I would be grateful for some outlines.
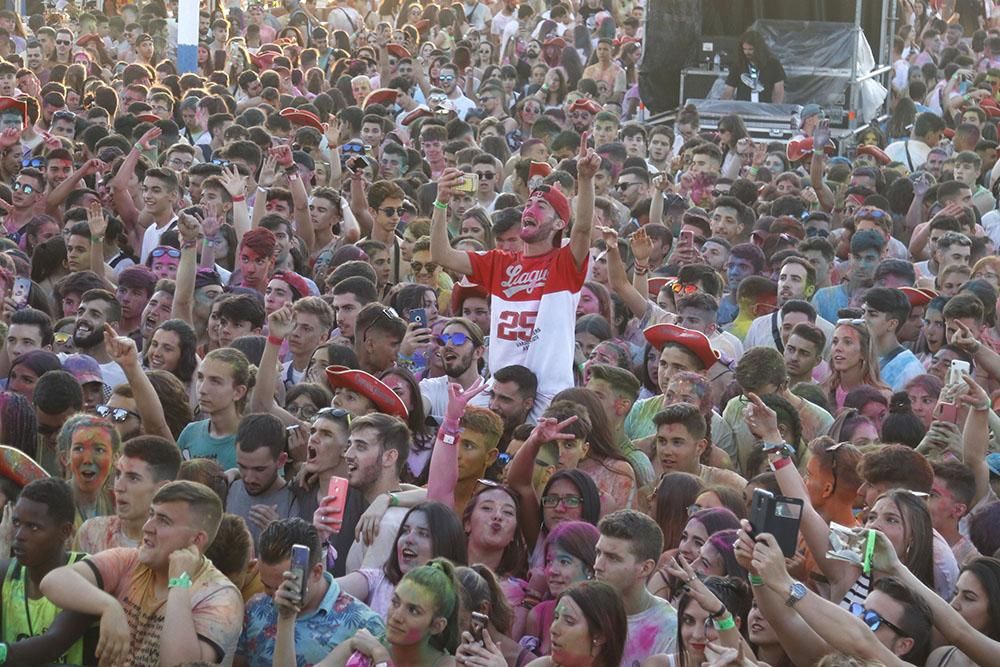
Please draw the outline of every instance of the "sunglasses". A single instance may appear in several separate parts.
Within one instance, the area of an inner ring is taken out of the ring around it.
[[[214,158],[211,162],[212,164],[223,167],[227,167],[231,166],[232,162],[228,160],[219,158]]]
[[[496,173],[491,171],[486,171],[482,172],[477,172],[481,180],[490,180],[495,179]]]
[[[388,217],[393,218],[391,217],[402,216],[406,212],[404,207],[385,207],[380,209],[378,209]]]
[[[836,320],[836,326],[847,325],[857,326],[861,326],[866,325],[866,321],[863,319],[845,318]]]
[[[41,168],[45,166],[47,162],[45,157],[34,157],[23,159],[21,163],[23,168]]]
[[[825,229],[817,228],[807,228],[806,231],[806,236],[809,238],[816,238],[814,237],[826,238],[830,236],[830,231]]]
[[[351,413],[344,409],[339,407],[326,407],[316,412],[314,416],[315,419],[321,418],[336,419],[340,419],[345,421],[348,427],[350,427],[352,419]]]
[[[456,346],[461,346],[465,344],[465,342],[471,340],[471,338],[468,334],[461,332],[457,332],[453,333],[447,333],[439,335],[437,338],[438,343],[443,346],[445,345],[452,344]]]
[[[133,416],[141,420],[141,416],[138,414],[124,408],[112,408],[106,405],[102,404],[96,407],[97,414],[103,418],[114,420],[114,422],[121,423],[125,422],[129,416]]]
[[[66,46],[71,45],[71,41],[65,40],[56,40],[56,44],[58,45],[62,45]]]
[[[542,497],[541,502],[542,506],[548,508],[554,508],[561,504],[565,507],[571,509],[579,507],[582,503],[583,500],[581,496],[571,495],[560,496],[558,495],[546,495]]]
[[[422,264],[418,262],[411,262],[411,268],[414,274],[415,275],[423,273],[426,269],[427,274],[432,274],[438,269],[438,265],[434,263],[430,263]]]
[[[54,112],[53,116],[53,120],[57,120],[59,121],[66,120],[75,121],[76,117],[76,114],[70,111],[64,110]]]
[[[439,76],[439,81],[444,82],[450,82],[455,80],[455,76],[453,75],[443,75]]]
[[[671,290],[676,294],[692,294],[698,291],[698,286],[694,284],[685,284],[678,282],[674,282],[671,286]]]
[[[909,635],[900,628],[883,617],[878,612],[866,608],[860,603],[850,603],[849,611],[854,615],[859,618],[874,632],[878,630],[883,624],[890,628],[897,634],[903,638]]]
[[[159,247],[152,250],[150,254],[154,258],[158,258],[166,255],[172,258],[179,259],[181,255],[181,251],[177,249],[169,247]]]
[[[63,345],[67,343],[71,339],[71,334],[67,333],[54,333],[54,341],[56,344]]]
[[[397,312],[391,307],[381,309],[376,317],[365,329],[362,333],[362,341],[367,341],[367,334],[370,330],[377,322],[380,317],[386,317],[391,321],[399,318]]]
[[[628,183],[619,183],[615,185],[616,190],[620,192],[624,192],[633,186],[639,185],[639,182],[630,182]]]
[[[351,153],[364,154],[369,147],[364,146],[366,145],[355,143],[349,143],[341,146],[341,153]]]
[[[14,182],[11,187],[14,192],[22,191],[26,194],[31,194],[36,192],[36,188],[29,184],[18,182]]]

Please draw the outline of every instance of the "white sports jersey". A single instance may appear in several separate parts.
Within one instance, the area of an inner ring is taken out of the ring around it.
[[[575,312],[587,271],[588,259],[578,268],[568,245],[542,255],[530,257],[498,250],[468,253],[473,269],[469,277],[471,282],[485,286],[491,295],[491,325],[488,363],[492,371],[511,365],[522,365],[534,372],[538,380],[538,394],[550,396],[574,385],[573,369],[575,346]]]

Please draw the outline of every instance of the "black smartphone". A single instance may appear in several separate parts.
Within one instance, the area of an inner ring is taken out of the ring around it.
[[[751,534],[755,537],[763,533],[768,533],[774,536],[786,558],[795,556],[803,503],[801,499],[777,496],[763,489],[756,489],[753,495],[750,516],[750,522],[753,530]]]
[[[483,633],[488,625],[489,623],[489,617],[479,612],[471,612],[470,633],[473,637],[475,642],[484,645]]]

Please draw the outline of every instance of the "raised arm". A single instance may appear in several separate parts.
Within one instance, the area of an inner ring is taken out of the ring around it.
[[[117,284],[114,274],[104,262],[104,242],[107,223],[102,206],[99,202],[94,202],[87,208],[87,221],[90,233],[90,270],[99,276],[103,276],[113,285]]]
[[[143,430],[146,435],[157,435],[174,442],[174,437],[166,421],[162,403],[140,363],[135,341],[131,338],[124,336],[118,336],[110,324],[105,324],[105,346],[110,357],[121,367],[132,390],[134,399],[142,422]]]
[[[805,597],[794,604],[794,609],[817,635],[834,649],[854,656],[880,662],[888,667],[903,667],[907,665],[888,649],[862,620],[844,609],[812,592],[807,590]],[[787,571],[784,556],[774,537],[766,533],[757,536],[753,554],[753,564],[771,592],[788,597],[794,581]]]
[[[238,246],[246,231],[250,230],[250,214],[246,199],[246,178],[241,176],[233,164],[224,168],[221,177],[223,186],[232,198],[233,205],[232,209],[233,225],[236,235]]]
[[[214,218],[207,218],[204,224],[199,222],[196,218],[188,214],[182,213],[178,219],[178,233],[181,239],[181,257],[179,261],[176,276],[175,294],[171,309],[171,317],[185,322],[194,327],[193,307],[197,268],[197,245],[199,241],[199,237],[204,236],[204,242],[207,250],[210,232],[204,229],[218,230],[218,221]]]
[[[959,399],[969,407],[962,435],[963,441],[963,461],[973,472],[975,479],[975,495],[969,507],[970,511],[990,490],[990,474],[986,459],[990,432],[989,427],[990,399],[985,390],[969,375],[963,375],[963,379],[969,390],[967,394],[963,394]]]
[[[810,183],[818,198],[822,210],[829,212],[835,208],[835,195],[827,185],[824,178],[826,163],[825,147],[830,143],[829,119],[823,119],[813,133],[814,149],[810,161]]]
[[[307,253],[312,253],[315,239],[314,231],[308,214],[308,193],[295,165],[290,147],[286,145],[274,149],[279,166],[285,171],[289,184],[289,189],[293,198],[295,225],[295,233],[306,245]]]
[[[609,283],[613,291],[621,297],[634,317],[641,318],[645,314],[647,307],[647,299],[629,282],[625,267],[618,246],[618,235],[613,229],[606,227],[600,227],[607,249]],[[650,238],[641,227],[631,238],[632,245],[637,271],[649,270],[648,264],[649,256],[641,256],[635,253],[636,243]],[[648,246],[642,243],[643,249]]]
[[[267,316],[268,334],[255,385],[251,393],[251,412],[267,412],[277,417],[287,426],[297,426],[308,430],[311,425],[300,420],[277,404],[275,394],[279,380],[279,353],[281,344],[292,331],[294,316],[290,306],[286,305]]]
[[[430,247],[432,260],[447,269],[466,275],[472,274],[472,264],[467,254],[452,247],[448,236],[447,221],[447,210],[455,189],[460,185],[464,177],[461,171],[455,168],[446,168],[438,181],[437,199],[434,203],[434,209],[432,214]]]
[[[465,411],[469,401],[485,389],[485,382],[480,378],[467,390],[463,390],[460,384],[448,383],[448,400],[443,421],[438,433],[431,458],[427,487],[427,500],[440,502],[450,507],[455,508],[455,487],[458,481],[458,447],[462,446],[460,420]]]
[[[139,141],[126,156],[115,175],[109,183],[116,204],[115,209],[126,224],[144,230],[150,222],[144,224],[128,191],[128,182],[132,174],[136,172],[136,167],[141,156],[141,151],[152,151],[152,142],[162,134],[161,128],[153,127],[142,136]]]
[[[74,190],[79,189],[80,181],[91,175],[103,172],[108,166],[99,159],[94,158],[86,162],[73,172],[61,183],[50,191],[46,198],[46,210],[56,212]]]
[[[594,201],[595,197],[594,178],[600,166],[601,159],[594,150],[587,147],[590,132],[584,132],[581,138],[579,153],[577,159],[577,193],[575,219],[570,235],[570,247],[577,266],[583,266],[589,257],[594,214]]]

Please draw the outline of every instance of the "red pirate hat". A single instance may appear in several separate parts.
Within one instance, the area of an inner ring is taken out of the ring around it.
[[[485,287],[463,281],[454,285],[452,291],[450,305],[452,314],[457,317],[461,315],[461,309],[462,305],[467,298],[476,297],[489,300],[489,294]]]
[[[405,421],[408,417],[408,410],[400,397],[381,381],[364,371],[352,369],[342,366],[333,365],[326,368],[327,380],[332,387],[342,387],[356,392],[370,399],[380,412],[396,416]]]
[[[796,140],[791,140],[786,147],[786,157],[791,162],[797,162],[813,153],[814,141],[812,137]],[[831,156],[835,154],[835,149],[829,142],[825,148],[826,153]]]
[[[662,349],[667,343],[675,343],[680,345],[700,359],[706,369],[715,364],[720,358],[719,353],[713,349],[709,340],[705,334],[673,324],[664,323],[650,326],[644,330],[643,334],[647,341],[658,349]]]
[[[288,120],[293,124],[299,126],[306,126],[315,128],[322,133],[324,129],[323,125],[318,116],[311,112],[305,110],[290,108],[281,110],[280,115]]]
[[[882,166],[889,164],[891,162],[891,158],[882,150],[876,146],[872,145],[862,145],[857,148],[856,155],[867,155],[872,157]]]
[[[911,307],[923,306],[929,304],[932,299],[939,295],[933,290],[925,288],[916,288],[904,286],[899,288],[907,297]]]
[[[380,88],[372,91],[366,96],[362,104],[362,108],[366,109],[372,104],[388,105],[395,102],[399,94],[399,90],[388,88]]]

